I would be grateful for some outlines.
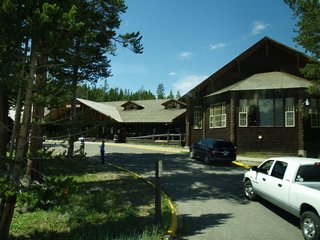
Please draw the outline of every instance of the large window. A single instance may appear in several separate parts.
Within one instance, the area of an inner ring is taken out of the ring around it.
[[[224,102],[222,103],[220,103],[213,105],[210,106],[209,121],[209,127],[212,128],[222,128],[226,127],[226,103]]]
[[[248,99],[240,99],[239,104],[239,127],[255,126],[268,127],[284,127],[295,127],[295,115],[294,98],[288,98],[284,99],[280,98],[276,98],[274,99]]]
[[[195,106],[194,109],[194,129],[202,129],[202,107],[200,106]]]
[[[266,127],[273,126],[274,126],[274,112],[273,99],[260,99],[258,100],[259,112],[260,126]]]
[[[311,99],[311,127],[314,128],[319,128],[320,126],[320,99]]]

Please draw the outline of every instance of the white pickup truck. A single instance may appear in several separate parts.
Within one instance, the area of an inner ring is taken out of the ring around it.
[[[250,200],[255,200],[259,196],[271,202],[277,206],[289,212],[300,219],[301,229],[303,235],[306,240],[320,240],[320,234],[320,159],[293,157],[279,157],[267,159],[257,167],[251,168],[244,176],[244,190],[246,197]]]

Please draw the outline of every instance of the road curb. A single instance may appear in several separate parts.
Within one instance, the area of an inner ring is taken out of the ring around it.
[[[167,231],[167,234],[166,239],[174,238],[176,236],[177,224],[177,217],[176,210],[169,196],[163,191],[161,191],[165,196],[169,203],[170,211],[171,209],[171,223]],[[118,169],[129,173],[133,175],[138,178],[143,180],[149,184],[153,187],[155,187],[155,185],[150,181],[144,178],[140,175],[134,172],[119,166],[111,163],[106,163],[109,165],[114,167]]]
[[[167,152],[176,153],[186,153],[190,150],[182,149],[178,149],[162,147],[153,146],[141,145],[130,144],[122,145],[118,143],[111,143],[109,142],[105,144],[107,145],[121,147],[128,147],[140,149],[149,150],[163,151]]]
[[[248,169],[252,168],[252,165],[245,164],[237,161],[233,161],[232,163],[238,166],[242,167],[246,169]]]

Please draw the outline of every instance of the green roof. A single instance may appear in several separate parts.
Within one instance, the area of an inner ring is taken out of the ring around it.
[[[112,118],[118,122],[129,123],[171,123],[175,119],[185,113],[186,109],[184,108],[178,109],[166,109],[164,105],[171,100],[167,99],[147,100],[135,100],[125,101],[103,102],[96,102],[77,98],[78,101],[95,110],[103,114]],[[142,109],[132,110],[125,110],[126,103],[132,103],[138,105],[142,107]],[[179,104],[184,105],[180,101],[174,100]]]
[[[245,79],[227,87],[211,93],[204,97],[208,97],[212,96],[231,91],[237,91],[260,90],[283,89],[288,89],[307,88],[312,85],[311,81],[283,72],[268,72],[262,73],[255,74]]]

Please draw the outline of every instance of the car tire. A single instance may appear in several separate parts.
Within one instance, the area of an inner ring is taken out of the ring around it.
[[[320,238],[320,220],[319,216],[315,213],[311,211],[307,211],[303,213],[300,219],[300,221],[301,231],[305,240],[319,240]]]
[[[195,154],[193,150],[194,149],[190,149],[189,157],[192,159],[193,159],[197,158],[195,156]]]
[[[250,180],[246,180],[244,183],[244,192],[247,199],[252,201],[257,199],[257,196],[255,192],[254,191],[252,183]]]
[[[205,155],[204,159],[204,163],[208,165],[209,163],[210,165],[210,159],[208,155]]]

